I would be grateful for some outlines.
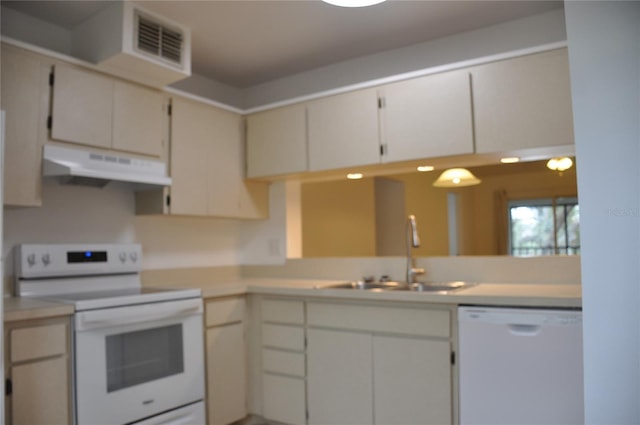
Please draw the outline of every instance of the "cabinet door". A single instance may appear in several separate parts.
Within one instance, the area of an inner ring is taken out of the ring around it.
[[[246,367],[244,335],[244,326],[241,322],[208,329],[206,334],[208,423],[212,425],[229,424],[245,417],[247,413],[246,400],[246,378],[247,374]]]
[[[561,145],[570,145],[574,143],[569,70],[566,48],[488,64],[472,68],[472,79],[477,153],[506,152],[517,149],[543,147]]]
[[[113,101],[113,149],[159,157],[163,154],[163,139],[165,135],[166,123],[166,116],[163,111],[163,94],[158,91],[116,80],[114,84]]]
[[[375,423],[387,425],[396,424],[443,424],[452,423],[452,382],[450,358],[450,346],[448,341],[417,339],[375,335],[373,339],[374,395]]]
[[[46,110],[41,101],[43,93],[48,99],[47,68],[37,58],[10,46],[2,45],[0,108],[6,111],[5,121],[4,204],[14,206],[38,206],[42,205],[41,190],[42,139],[39,129],[45,128]],[[47,99],[43,104],[47,106]]]
[[[309,424],[337,425],[350,424],[373,424],[373,414],[372,336],[370,334],[316,329],[307,329],[308,342],[307,349],[307,384]]]
[[[211,109],[205,105],[175,97],[172,101],[171,132],[171,153],[170,158],[172,179],[170,212],[174,214],[191,215],[206,215],[208,211],[208,203],[210,179],[209,159],[213,156],[213,139],[215,127],[211,114]]]
[[[384,126],[384,143],[386,147],[383,159],[390,162],[473,153],[473,141],[471,107],[470,79],[468,71],[454,71],[400,82],[388,85],[383,88],[384,104],[382,111]]]
[[[313,101],[308,103],[308,133],[309,171],[335,169],[360,165],[376,164],[380,162],[380,147],[378,121],[378,96],[375,89],[368,89],[343,94]]]
[[[273,176],[307,171],[307,156],[306,109],[304,103],[253,114],[247,117],[247,177],[256,177]]]
[[[51,139],[59,140],[104,148],[111,148],[112,132],[112,112],[114,81],[97,74],[61,65],[56,65],[52,104],[52,120]]]
[[[11,367],[11,377],[13,385],[13,392],[11,396],[11,412],[13,424],[71,424],[69,412],[69,383],[67,357],[58,357],[50,359]]]
[[[209,114],[209,118],[213,131],[211,135],[213,144],[207,170],[210,175],[208,182],[208,214],[214,216],[240,218],[265,218],[268,214],[268,187],[266,183],[248,182],[244,181],[245,171],[245,153],[243,147],[243,124],[241,115],[211,107]]]

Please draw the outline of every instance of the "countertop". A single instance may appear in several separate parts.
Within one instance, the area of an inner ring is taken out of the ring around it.
[[[250,278],[217,282],[204,282],[200,281],[165,283],[161,287],[192,288],[201,288],[203,299],[248,294],[255,294],[303,297],[309,299],[317,299],[383,301],[441,304],[466,305],[510,306],[508,307],[581,308],[581,285],[573,284],[536,284],[480,283],[470,287],[446,293],[432,292],[351,290],[345,289],[319,289],[315,287],[347,282],[343,280],[295,279],[264,278]],[[69,304],[26,298],[4,298],[4,322],[52,317],[73,314],[74,308]]]
[[[14,297],[4,298],[3,309],[3,314],[4,322],[8,322],[33,319],[41,319],[59,316],[71,315],[75,312],[73,305],[61,303],[28,298]]]
[[[197,288],[202,290],[203,298],[208,298],[247,294],[255,294],[355,300],[412,302],[423,303],[442,303],[460,305],[477,305],[576,308],[581,308],[581,284],[537,284],[479,283],[467,288],[446,293],[430,292],[352,290],[342,289],[316,289],[316,287],[346,282],[339,280],[251,278],[224,282],[209,283],[197,282],[168,284],[168,286]]]

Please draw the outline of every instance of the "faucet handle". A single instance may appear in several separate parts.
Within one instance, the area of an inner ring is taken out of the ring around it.
[[[375,277],[373,276],[363,276],[362,281],[365,283],[374,283],[375,281]]]

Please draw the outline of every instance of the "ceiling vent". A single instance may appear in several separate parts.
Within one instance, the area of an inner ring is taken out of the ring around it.
[[[128,1],[108,2],[108,6],[80,24],[72,33],[72,52],[74,56],[92,62],[109,73],[147,85],[162,87],[191,75],[191,41],[189,29],[181,25],[142,8]]]

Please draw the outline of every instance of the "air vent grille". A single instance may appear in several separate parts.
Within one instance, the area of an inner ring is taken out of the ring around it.
[[[137,17],[137,47],[139,50],[176,64],[180,65],[182,61],[183,37],[181,32],[171,29],[157,22],[138,14]]]

